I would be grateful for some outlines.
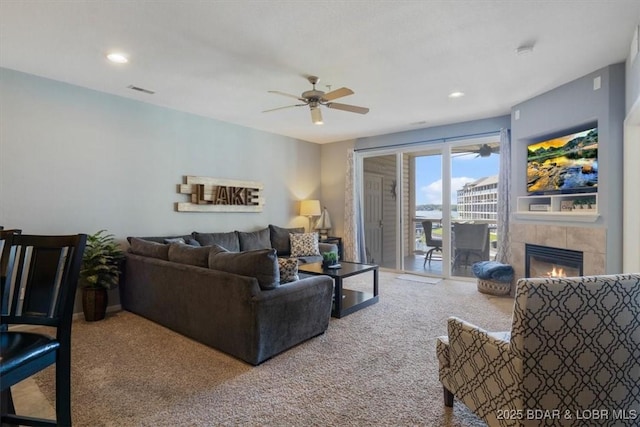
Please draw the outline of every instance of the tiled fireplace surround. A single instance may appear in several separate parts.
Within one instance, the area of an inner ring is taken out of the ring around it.
[[[606,262],[606,230],[602,228],[567,226],[521,223],[510,222],[511,265],[514,269],[516,279],[525,277],[525,243],[584,252],[583,253],[583,275],[595,275],[604,274]]]

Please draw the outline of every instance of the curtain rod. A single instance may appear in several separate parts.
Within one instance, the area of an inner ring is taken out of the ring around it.
[[[453,141],[463,139],[468,139],[474,137],[488,136],[495,135],[499,135],[503,128],[496,131],[490,131],[471,134],[461,135],[450,137],[443,137],[426,140],[404,143],[386,145],[375,147],[356,149],[354,149],[354,152],[362,152],[390,148],[410,147],[427,143],[442,142]]]

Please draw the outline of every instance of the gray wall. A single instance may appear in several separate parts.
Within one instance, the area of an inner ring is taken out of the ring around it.
[[[638,26],[637,26],[632,38],[629,55],[626,62],[626,113],[628,114],[634,105],[640,98],[640,20]]]
[[[517,105],[512,108],[512,178],[513,201],[511,209],[515,210],[515,196],[526,196],[526,149],[529,142],[547,137],[588,123],[597,122],[599,130],[599,146],[598,157],[599,171],[598,194],[598,209],[601,216],[592,226],[607,228],[607,273],[621,272],[622,210],[622,188],[623,178],[622,171],[623,135],[625,76],[624,64],[620,63],[595,71],[546,93]],[[594,80],[599,76],[601,80],[601,88],[594,91]],[[515,118],[517,112],[519,119]]]
[[[298,216],[298,200],[320,196],[320,146],[247,128],[119,97],[6,69],[0,69],[0,224],[33,233],[90,233],[105,228],[122,240],[129,235],[151,235],[205,231],[251,230],[271,224],[305,226],[308,219]],[[188,196],[177,194],[177,187],[186,175],[259,181],[264,184],[265,207],[262,213],[187,213],[175,211],[174,202],[188,201]]]

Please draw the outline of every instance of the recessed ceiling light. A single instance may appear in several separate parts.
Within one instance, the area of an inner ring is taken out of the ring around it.
[[[120,53],[111,53],[107,55],[107,59],[112,62],[121,64],[129,62],[128,61],[128,59],[124,54]]]
[[[464,96],[464,93],[460,91],[454,91],[447,96],[450,98],[459,98]]]

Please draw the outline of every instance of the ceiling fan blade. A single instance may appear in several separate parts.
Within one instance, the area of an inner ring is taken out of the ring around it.
[[[272,109],[262,111],[263,113],[270,112],[283,109],[287,109],[287,108],[303,106],[308,105],[306,104],[294,104],[296,105],[291,105],[287,106],[279,107]]]
[[[331,101],[331,100],[350,95],[354,94],[354,93],[351,89],[344,87],[337,89],[324,94],[321,98],[325,101]]]
[[[294,95],[279,91],[268,91],[268,93],[272,93],[281,95],[297,99],[301,101],[306,102],[306,99],[300,97],[296,95]]]
[[[369,112],[369,108],[339,103],[328,103],[325,105],[329,108],[335,109],[352,112],[362,114],[366,114]]]

